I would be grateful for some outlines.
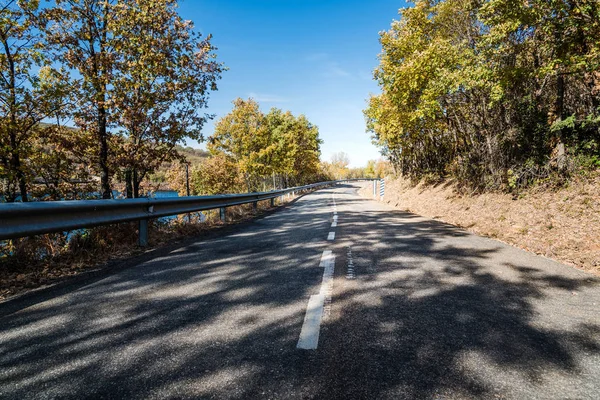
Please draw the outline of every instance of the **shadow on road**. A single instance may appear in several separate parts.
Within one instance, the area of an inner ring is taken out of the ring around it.
[[[598,283],[591,277],[487,239],[477,238],[458,228],[398,211],[367,211],[367,200],[338,196],[340,227],[335,245],[324,241],[331,217],[328,205],[331,191],[325,190],[293,208],[264,219],[231,235],[186,246],[169,254],[1,319],[0,346],[0,398],[48,397],[227,398],[380,398],[513,397],[538,391],[552,398],[553,380],[557,386],[565,382],[576,398],[580,390],[598,388],[593,362],[600,359],[600,329],[592,303],[600,301]],[[322,251],[331,247],[337,255],[334,311],[323,326],[318,351],[300,351],[295,348],[309,296],[317,291],[323,271],[317,268]],[[356,262],[357,280],[345,281],[346,248],[351,247]]]

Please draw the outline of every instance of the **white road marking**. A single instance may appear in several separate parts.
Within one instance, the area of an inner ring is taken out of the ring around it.
[[[322,255],[319,267],[325,268],[331,261],[334,257],[331,250],[325,250]]]
[[[327,239],[329,241],[333,241],[335,238],[335,232],[329,232]]]
[[[336,216],[335,214],[333,217],[333,220],[337,222],[338,218],[337,214]]]
[[[323,315],[323,307],[325,299],[325,296],[319,294],[311,296],[308,303],[304,320],[299,339],[297,344],[297,348],[311,350],[317,348],[319,336],[321,320]]]
[[[352,252],[351,248],[348,248],[347,255],[347,261],[348,261],[346,278],[351,280],[355,279],[355,275],[353,261]]]
[[[332,222],[331,228],[335,228],[337,225],[337,221],[333,221],[335,222]]]
[[[299,339],[296,348],[303,349],[313,350],[317,348],[318,344],[321,321],[329,316],[333,287],[333,276],[335,264],[335,258],[330,250],[325,250],[321,258],[321,262],[320,266],[324,267],[323,278],[321,285],[319,294],[310,296],[304,320]]]

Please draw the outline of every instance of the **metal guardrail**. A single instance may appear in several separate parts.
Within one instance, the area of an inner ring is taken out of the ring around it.
[[[221,219],[225,219],[225,207],[251,203],[257,206],[258,201],[271,200],[272,204],[275,198],[291,193],[301,192],[351,181],[368,180],[372,179],[352,179],[354,180],[331,181],[267,192],[205,196],[195,196],[157,199],[153,198],[145,198],[114,200],[83,200],[17,203],[0,204],[0,240],[12,239],[40,234],[58,232],[124,222],[139,221],[139,245],[147,246],[147,223],[150,219],[213,209],[221,209]]]

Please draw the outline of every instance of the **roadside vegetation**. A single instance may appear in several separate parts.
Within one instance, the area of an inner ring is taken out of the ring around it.
[[[600,273],[600,183],[598,179],[600,172],[600,3],[596,0],[443,0],[437,1],[417,0],[411,8],[400,9],[400,18],[379,36],[382,49],[374,75],[382,92],[370,97],[364,114],[374,142],[391,162],[395,173],[388,175],[384,201],[398,208],[445,221],[596,273]],[[372,198],[371,187],[364,187],[362,194]]]
[[[575,176],[571,178],[569,184],[550,190],[542,186],[535,186],[523,189],[517,194],[492,191],[478,194],[466,193],[458,188],[456,182],[447,181],[442,183],[434,184],[422,182],[417,185],[409,179],[401,177],[387,177],[384,202],[396,208],[455,225],[477,234],[493,238],[549,258],[557,260],[600,276],[600,170],[587,176]],[[360,192],[365,198],[373,198],[371,185],[364,185]],[[510,268],[510,259],[507,264]]]
[[[393,22],[389,31],[381,33],[380,64],[374,75],[383,93],[371,96],[365,115],[374,141],[388,158],[398,173],[415,181],[437,182],[451,177],[464,190],[480,192],[491,191],[516,191],[538,183],[553,186],[561,186],[574,175],[600,168],[600,3],[595,0],[537,0],[527,1],[501,0],[416,0],[413,7],[401,9],[399,20]]]
[[[191,170],[191,194],[205,194],[236,193],[271,190],[285,187],[298,186],[328,179],[320,164],[320,146],[322,141],[319,137],[319,129],[303,115],[295,116],[289,111],[272,108],[268,113],[264,113],[257,102],[251,98],[246,100],[238,98],[234,100],[232,111],[217,121],[214,132],[207,140],[207,147],[210,157]],[[182,193],[186,182],[184,170],[180,167],[178,171],[171,171],[171,181],[175,189]]]

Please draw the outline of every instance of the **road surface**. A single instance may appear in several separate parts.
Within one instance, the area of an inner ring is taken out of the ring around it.
[[[598,399],[600,395],[600,283],[596,277],[496,241],[473,235],[455,227],[396,210],[358,195],[356,186],[346,185],[309,194],[274,214],[211,237],[187,242],[169,253],[72,288],[0,318],[0,399],[92,398],[347,399]]]

